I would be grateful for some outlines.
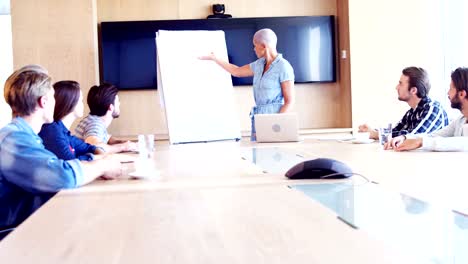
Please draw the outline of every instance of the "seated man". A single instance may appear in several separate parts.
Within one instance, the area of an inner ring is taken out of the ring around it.
[[[102,147],[107,152],[113,153],[136,150],[136,143],[116,139],[107,133],[107,127],[110,125],[114,118],[118,118],[120,114],[120,104],[117,87],[111,84],[106,83],[99,86],[93,86],[89,91],[87,98],[87,102],[90,109],[90,114],[80,121],[75,130],[76,136],[82,139],[89,144]]]
[[[62,189],[78,187],[88,183],[100,176],[107,178],[115,178],[121,174],[121,165],[119,161],[110,157],[105,157],[101,160],[85,162],[75,159],[64,161],[51,152],[46,150],[38,134],[43,124],[52,122],[53,118],[55,102],[51,79],[45,69],[37,65],[28,65],[14,72],[5,82],[4,93],[6,102],[10,105],[14,117],[11,122],[0,130],[0,231],[14,227],[20,223],[55,193]]]
[[[386,150],[392,148],[398,151],[412,150],[420,148],[424,150],[439,151],[468,151],[468,126],[467,122],[468,118],[468,68],[457,68],[451,75],[451,79],[450,88],[448,92],[448,97],[451,103],[451,107],[460,110],[463,115],[451,122],[449,126],[445,128],[430,134],[412,135],[400,136],[393,139],[385,145]]]
[[[446,113],[439,102],[431,100],[428,96],[430,88],[430,84],[427,73],[424,69],[416,67],[408,67],[403,70],[399,83],[396,87],[398,95],[398,99],[407,103],[412,108],[407,111],[403,117],[392,130],[392,136],[394,137],[409,133],[413,134],[428,133],[438,130],[448,125],[448,118]],[[359,132],[370,132],[370,138],[375,139],[379,138],[379,132],[366,124],[359,126]]]

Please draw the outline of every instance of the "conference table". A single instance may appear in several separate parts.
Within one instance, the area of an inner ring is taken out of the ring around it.
[[[80,188],[61,191],[33,214],[0,243],[0,258],[3,263],[467,263],[468,257],[464,249],[468,248],[468,227],[462,224],[468,212],[468,176],[463,171],[468,153],[404,152],[386,151],[377,143],[352,145],[351,141],[331,139],[322,140],[310,138],[296,143],[252,143],[246,140],[171,145],[167,142],[157,142],[154,154],[151,159],[152,173],[136,179],[130,175],[140,163],[124,163],[124,177],[110,181],[98,180]],[[338,180],[288,180],[283,174],[297,162],[323,157],[335,159],[345,163],[355,172],[364,175]],[[374,196],[362,196],[361,190],[366,190],[366,194],[385,193],[389,197],[410,197],[424,205],[422,209],[434,212],[458,213],[459,227],[451,227],[445,214],[396,215],[390,212],[399,206],[390,201],[366,211],[356,204],[370,202]],[[419,230],[415,238],[405,237],[406,229],[397,224],[378,229],[379,220],[388,216],[398,223],[400,218],[408,219],[411,229]],[[345,189],[347,208],[344,213],[331,205],[329,193],[333,190],[340,196]],[[427,237],[438,241],[418,249],[405,242]],[[424,225],[428,220],[441,224],[439,229]]]

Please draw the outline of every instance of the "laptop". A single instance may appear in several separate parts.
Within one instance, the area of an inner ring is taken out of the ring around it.
[[[298,126],[298,119],[296,113],[282,113],[280,114],[259,114],[255,115],[255,119],[256,137],[257,142],[295,142],[299,141]]]

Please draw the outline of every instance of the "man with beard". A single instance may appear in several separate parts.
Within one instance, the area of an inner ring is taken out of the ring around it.
[[[89,91],[87,98],[87,102],[90,109],[89,115],[82,119],[76,128],[75,131],[77,137],[83,139],[86,143],[102,147],[106,152],[113,153],[136,150],[136,144],[132,142],[117,139],[108,134],[107,127],[110,125],[114,118],[118,118],[120,114],[120,103],[118,95],[118,88],[114,85],[108,83],[104,83],[99,86],[93,86]]]
[[[400,136],[395,138],[385,145],[386,150],[392,148],[398,151],[414,150],[419,148],[424,150],[439,151],[468,151],[468,126],[467,122],[468,114],[468,68],[457,68],[451,75],[451,79],[450,88],[448,92],[448,97],[451,103],[451,107],[460,110],[463,115],[453,121],[445,128],[428,135],[412,135]]]
[[[407,134],[431,133],[448,125],[448,118],[446,113],[439,102],[431,100],[428,96],[430,89],[430,83],[427,73],[424,69],[417,67],[409,67],[404,69],[403,70],[398,84],[396,87],[398,94],[398,99],[407,103],[412,108],[407,111],[403,117],[392,130],[392,137]],[[366,124],[359,126],[359,132],[370,132],[370,139],[378,139],[379,135],[378,132]]]

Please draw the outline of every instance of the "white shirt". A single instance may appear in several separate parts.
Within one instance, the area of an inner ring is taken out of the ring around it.
[[[430,134],[423,134],[409,136],[412,138],[417,137],[422,137],[423,140],[421,150],[440,151],[468,151],[468,126],[466,117],[462,116],[452,121],[447,127]]]

